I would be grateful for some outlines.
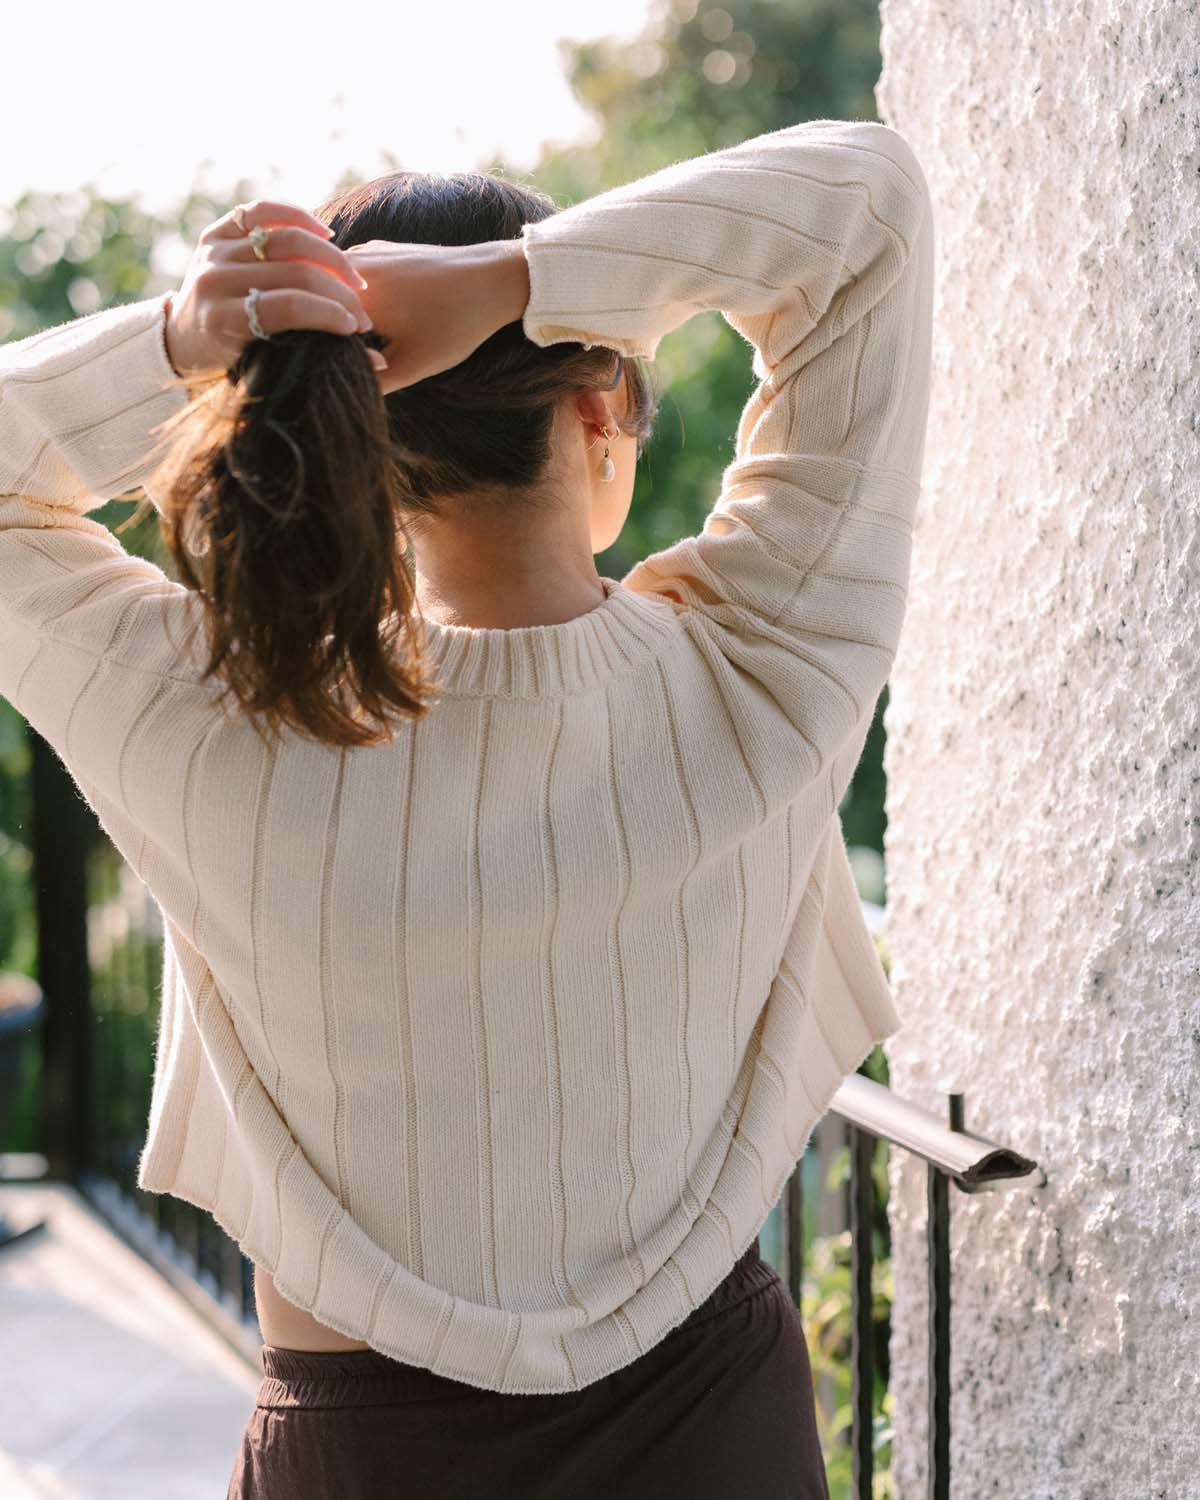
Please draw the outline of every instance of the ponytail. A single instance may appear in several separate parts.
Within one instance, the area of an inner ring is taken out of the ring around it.
[[[162,533],[182,583],[202,594],[209,658],[205,676],[218,675],[246,713],[275,735],[284,723],[336,746],[374,744],[391,738],[386,721],[395,712],[419,717],[428,710],[429,685],[421,678],[413,612],[414,591],[398,529],[400,495],[383,396],[364,348],[354,338],[301,328],[248,344],[237,364],[202,391],[184,414],[184,434],[158,471]]]

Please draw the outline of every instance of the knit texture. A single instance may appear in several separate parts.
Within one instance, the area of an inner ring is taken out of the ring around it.
[[[737,425],[736,450],[702,531],[640,561],[590,612],[562,624],[502,630],[424,623],[441,690],[434,710],[387,745],[339,750],[290,732],[270,751],[204,680],[198,599],[85,513],[153,480],[155,427],[187,398],[167,387],[164,297],[109,308],[0,348],[0,690],[51,744],[164,915],[162,998],[148,1134],[137,1182],[206,1208],[293,1301],[326,1324],[395,1358],[498,1393],[573,1392],[639,1358],[708,1296],[763,1226],[838,1085],[900,1023],[856,895],[837,814],[899,642],[925,439],[933,275],[932,215],[924,176],[904,138],[880,123],[821,120],[783,129],[658,171],[523,228],[532,289],[523,328],[539,346],[571,339],[651,356],[663,336],[700,310],[717,309],[751,343],[756,384]]]

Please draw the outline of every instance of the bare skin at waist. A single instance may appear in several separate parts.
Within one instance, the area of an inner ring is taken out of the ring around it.
[[[365,1342],[353,1340],[316,1320],[310,1313],[287,1300],[277,1288],[272,1277],[263,1266],[255,1264],[255,1294],[259,1326],[264,1344],[276,1347],[314,1352],[365,1350],[372,1347]]]

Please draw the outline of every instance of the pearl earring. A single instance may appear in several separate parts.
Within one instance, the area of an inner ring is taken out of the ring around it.
[[[598,434],[605,437],[605,447],[601,466],[600,475],[602,482],[611,482],[615,476],[615,466],[611,458],[608,444],[621,434],[619,427],[614,423],[611,438],[606,424],[598,429]],[[589,449],[599,440],[599,436],[588,445]]]

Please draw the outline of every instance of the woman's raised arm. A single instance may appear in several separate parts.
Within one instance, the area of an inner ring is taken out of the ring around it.
[[[924,174],[904,138],[883,123],[820,120],[781,129],[650,174],[522,228],[531,281],[524,330],[539,345],[568,340],[602,343],[628,354],[653,355],[662,336],[702,309],[717,309],[751,343],[757,384],[740,416],[734,456],[701,532],[635,564],[623,581],[630,589],[667,597],[690,609],[692,622],[730,662],[762,683],[795,727],[810,756],[804,776],[816,776],[869,719],[894,657],[904,613],[913,518],[920,482],[928,401],[933,270],[931,208]]]

